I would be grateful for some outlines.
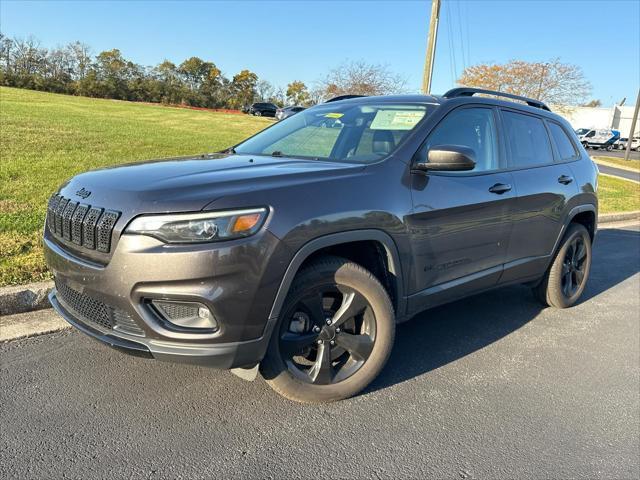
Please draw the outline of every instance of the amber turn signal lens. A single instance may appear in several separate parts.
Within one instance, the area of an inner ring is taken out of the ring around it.
[[[231,230],[234,233],[238,233],[246,231],[252,229],[260,220],[262,216],[258,213],[250,214],[239,216],[235,219],[235,221]]]

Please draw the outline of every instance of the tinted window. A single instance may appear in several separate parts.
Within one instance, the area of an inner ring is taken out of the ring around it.
[[[442,145],[459,145],[473,149],[475,153],[476,166],[473,171],[484,171],[498,169],[498,151],[494,115],[492,110],[487,108],[461,108],[453,111],[441,122],[429,136],[422,150],[421,154],[426,156],[429,149]]]
[[[551,146],[548,135],[542,120],[536,117],[531,116],[508,111],[502,111],[503,115],[505,127],[505,135],[510,148],[509,163],[509,167],[527,167],[546,164],[553,163],[553,156]]]
[[[573,144],[561,126],[553,122],[547,122],[554,142],[558,151],[561,160],[568,160],[576,157],[577,153]]]

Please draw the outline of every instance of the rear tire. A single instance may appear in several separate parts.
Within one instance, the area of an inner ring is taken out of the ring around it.
[[[558,308],[567,308],[576,304],[583,292],[587,282],[590,270],[592,255],[591,238],[586,228],[582,224],[571,223],[551,264],[541,282],[533,288],[534,293],[542,304]]]
[[[389,296],[384,288],[372,274],[361,266],[341,257],[323,257],[306,267],[297,274],[283,306],[280,319],[273,332],[267,353],[260,366],[260,371],[271,388],[288,399],[306,403],[330,402],[348,398],[358,393],[370,384],[382,370],[392,350],[395,332],[395,316]]]

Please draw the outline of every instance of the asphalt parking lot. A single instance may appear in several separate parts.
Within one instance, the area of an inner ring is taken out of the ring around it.
[[[0,345],[1,377],[0,477],[5,478],[88,478],[125,476],[131,478],[255,477],[266,478],[639,478],[640,470],[640,229],[636,225],[600,231],[596,244],[591,278],[582,304],[568,310],[541,309],[525,287],[509,287],[432,310],[399,327],[394,354],[382,375],[365,393],[353,399],[329,405],[299,405],[280,398],[260,380],[249,384],[227,372],[157,362],[123,355],[71,330]]]

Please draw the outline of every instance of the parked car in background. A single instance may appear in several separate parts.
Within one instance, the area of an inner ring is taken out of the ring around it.
[[[626,150],[628,142],[628,138],[621,138],[614,144],[614,148],[621,150]],[[640,137],[635,137],[632,139],[631,150],[633,150],[640,151]]]
[[[259,102],[251,105],[248,112],[249,114],[257,116],[262,116],[275,117],[278,107],[272,103],[264,102]]]
[[[287,106],[289,107],[279,108],[276,113],[276,117],[278,120],[282,120],[302,111],[305,110],[305,107],[297,106]]]
[[[585,149],[587,148],[612,150],[614,144],[620,137],[620,132],[616,130],[606,129],[591,129],[585,134],[579,137],[580,141]]]

